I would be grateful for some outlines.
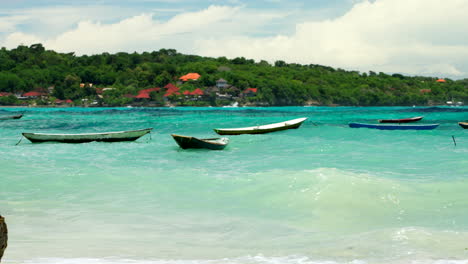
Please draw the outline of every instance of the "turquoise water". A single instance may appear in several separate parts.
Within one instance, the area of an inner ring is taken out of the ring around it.
[[[125,263],[164,264],[244,264],[427,263],[468,263],[468,132],[456,124],[468,118],[468,107],[375,107],[369,108],[347,107],[276,107],[265,108],[0,108],[0,115],[24,113],[23,119],[0,121],[0,214],[6,217],[10,233],[9,245],[2,262],[35,264],[64,263],[120,264]],[[239,127],[279,122],[299,117],[308,117],[307,121],[298,129],[259,135],[230,136],[230,145],[223,151],[181,150],[171,138],[170,133],[203,137],[215,136],[213,128]],[[68,144],[51,143],[33,144],[24,138],[17,146],[23,132],[50,132],[77,133],[139,129],[153,127],[153,132],[133,142]],[[437,129],[430,131],[386,131],[348,128],[347,122],[376,122],[376,119],[410,117],[424,115],[422,123],[441,123]]]

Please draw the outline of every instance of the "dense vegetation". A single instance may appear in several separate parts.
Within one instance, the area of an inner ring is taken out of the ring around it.
[[[278,60],[272,65],[265,61],[256,62],[242,57],[233,59],[221,58],[212,58],[181,54],[172,49],[162,49],[158,51],[138,53],[125,53],[76,56],[74,53],[59,53],[45,49],[40,43],[29,46],[22,45],[10,50],[4,48],[0,49],[0,92],[20,94],[40,88],[54,87],[49,96],[54,99],[70,99],[80,103],[84,99],[96,99],[96,87],[112,87],[116,89],[105,92],[103,98],[99,100],[100,105],[123,105],[131,103],[133,99],[123,96],[127,94],[137,94],[138,90],[153,87],[162,87],[169,83],[176,83],[179,77],[190,72],[198,72],[202,77],[197,81],[177,85],[183,90],[204,89],[215,85],[216,80],[222,78],[241,91],[249,87],[258,88],[256,96],[242,99],[241,103],[249,103],[253,105],[303,105],[307,104],[367,106],[382,105],[419,105],[442,104],[449,100],[468,102],[468,79],[458,80],[445,79],[445,82],[436,82],[437,78],[431,77],[411,77],[398,74],[373,73],[362,73],[313,64],[308,65],[290,64]],[[219,101],[212,92],[201,99],[212,105],[231,103]],[[18,99],[13,96],[1,96],[0,104],[18,104]],[[161,102],[161,95],[152,93],[150,101]],[[92,87],[80,87],[80,83],[93,83]],[[40,105],[51,103],[38,100]]]

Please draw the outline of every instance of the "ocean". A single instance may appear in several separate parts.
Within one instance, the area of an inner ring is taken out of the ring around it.
[[[468,263],[468,131],[461,128],[456,122],[468,120],[468,107],[281,107],[253,108],[0,108],[0,116],[24,113],[20,120],[0,120],[0,214],[5,217],[9,230],[9,244],[1,263],[52,264],[321,264],[414,263],[455,264]],[[308,118],[300,128],[266,134],[229,136],[230,144],[223,151],[181,150],[172,138],[171,133],[200,137],[215,137],[214,128],[245,127],[284,121],[301,117]],[[80,133],[129,130],[153,127],[153,132],[133,142],[68,144],[52,143],[33,144],[24,138],[20,141],[22,132]],[[423,116],[422,124],[439,123],[439,128],[427,131],[388,131],[347,127],[349,122],[375,123],[381,118],[401,118]]]

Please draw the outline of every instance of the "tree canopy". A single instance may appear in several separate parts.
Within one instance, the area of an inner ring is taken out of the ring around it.
[[[203,89],[215,85],[216,81],[221,78],[241,90],[251,87],[257,88],[258,94],[248,100],[252,105],[302,105],[307,104],[365,106],[388,105],[424,105],[445,103],[450,100],[468,102],[468,79],[456,80],[446,79],[442,82],[438,82],[439,77],[409,76],[383,73],[350,71],[315,64],[301,65],[280,60],[271,64],[263,60],[259,62],[242,57],[228,59],[224,57],[214,58],[181,54],[173,49],[161,49],[157,51],[138,53],[129,53],[121,52],[114,54],[104,53],[97,55],[87,55],[77,56],[73,53],[60,53],[44,48],[40,43],[29,46],[22,45],[10,50],[0,48],[0,92],[19,94],[41,88],[54,87],[52,96],[59,99],[70,99],[74,100],[96,96],[95,87],[112,87],[117,89],[108,95],[116,99],[112,104],[116,105],[128,103],[128,98],[123,98],[123,94],[136,94],[138,90],[153,87],[162,87],[169,83],[176,83],[179,77],[190,72],[200,73],[201,77],[198,81],[185,84],[190,89],[199,88]],[[90,86],[80,87],[81,83],[93,84],[91,90]],[[153,98],[161,99],[153,94]]]

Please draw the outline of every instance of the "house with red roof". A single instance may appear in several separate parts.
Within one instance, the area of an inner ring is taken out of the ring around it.
[[[445,83],[446,81],[446,80],[441,78],[437,80],[436,81],[436,82],[441,83]]]
[[[245,89],[242,93],[243,96],[249,97],[256,96],[257,92],[257,88],[249,88]]]
[[[204,95],[203,89],[202,91],[200,88],[198,88],[196,89],[189,94],[194,95],[200,96]]]
[[[36,88],[32,91],[24,93],[19,97],[17,98],[22,99],[34,99],[42,97],[44,97],[48,96],[48,89],[42,88]]]
[[[173,84],[172,83],[168,83],[165,87],[164,85],[164,89],[169,90],[179,90],[179,88]]]
[[[140,99],[149,99],[151,98],[149,94],[150,93],[139,93],[138,95],[134,96],[133,97],[133,98]]]
[[[47,96],[47,94],[42,92],[35,91],[32,91],[25,93],[21,96],[26,98],[29,99],[33,99],[38,98],[43,96]]]
[[[201,76],[200,74],[196,73],[189,73],[187,74],[182,76],[178,79],[184,82],[186,82],[190,80],[194,80],[194,81],[198,80]]]
[[[179,89],[180,90],[177,86],[170,84],[166,85],[165,87],[167,90],[165,94],[164,93],[164,97],[166,97],[174,95],[180,95]]]
[[[164,97],[167,97],[175,95],[180,95],[180,92],[178,91],[172,90],[168,90],[164,95]]]
[[[154,88],[149,88],[141,90],[140,90],[136,96],[129,95],[125,95],[125,97],[127,97],[139,99],[149,99],[151,98],[150,95],[151,92],[157,92],[161,91],[161,88],[157,87],[152,87]]]

